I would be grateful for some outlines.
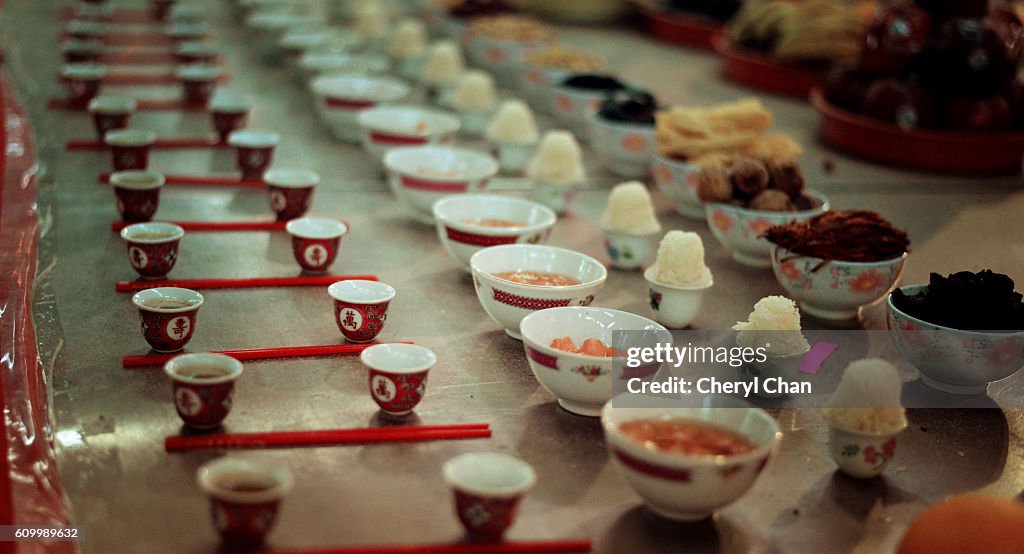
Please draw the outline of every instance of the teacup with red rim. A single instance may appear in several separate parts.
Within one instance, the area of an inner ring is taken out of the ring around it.
[[[94,40],[87,40],[71,39],[61,44],[61,49],[64,60],[67,64],[96,63],[102,55],[105,49],[104,45],[100,41]]]
[[[64,28],[65,33],[72,39],[83,40],[96,40],[100,41],[105,39],[109,31],[109,26],[105,23],[101,21],[77,18],[67,22]]]
[[[375,281],[361,280],[348,280],[333,283],[328,289],[328,293],[334,301],[336,322],[340,330],[348,342],[357,343],[367,343],[373,341],[381,331],[386,321],[389,305],[396,293],[395,289],[389,285]]]
[[[121,129],[105,133],[104,141],[111,149],[113,167],[115,171],[134,170],[145,170],[148,166],[150,149],[157,139],[156,134],[152,131],[141,129]]]
[[[314,189],[321,179],[317,173],[309,170],[289,168],[267,170],[262,177],[268,187],[270,207],[275,213],[278,221],[286,221],[300,217],[310,209]]]
[[[233,131],[229,136],[228,144],[235,148],[237,156],[237,165],[242,174],[242,178],[248,180],[260,180],[271,164],[273,157],[274,151],[279,141],[279,135],[275,133],[252,130]]]
[[[60,78],[66,92],[68,103],[74,106],[85,107],[89,101],[98,95],[103,81],[108,71],[105,65],[94,63],[71,63],[63,66],[60,73]]]
[[[180,67],[176,72],[177,78],[183,87],[184,94],[183,99],[186,104],[193,105],[205,105],[210,101],[218,81],[222,73],[219,67],[203,64],[191,64]]]
[[[199,293],[189,289],[174,287],[160,287],[143,290],[133,295],[132,302],[139,309],[143,335],[154,351],[165,353],[176,352],[182,349],[193,336],[196,323],[196,318],[198,310],[204,302],[204,297]]]
[[[137,102],[131,97],[116,95],[103,95],[93,98],[88,105],[88,110],[92,116],[95,131],[99,139],[103,140],[108,132],[118,130],[125,129],[129,126],[131,118],[137,108]]]
[[[363,351],[360,356],[361,361],[369,370],[369,387],[372,398],[385,413],[395,416],[403,416],[411,412],[416,405],[421,401],[425,391],[428,372],[436,363],[436,355],[430,350],[421,346],[409,344],[394,343],[374,345]]]
[[[536,482],[536,474],[531,465],[524,461],[505,454],[487,452],[464,453],[451,459],[443,467],[444,479],[453,492],[457,516],[468,533],[479,537],[499,539],[514,521],[519,503]]]
[[[252,102],[246,95],[221,90],[214,93],[209,105],[212,123],[220,142],[227,143],[229,137],[233,132],[245,127],[252,108]]]
[[[183,22],[179,21],[172,23],[164,28],[164,36],[176,43],[181,43],[189,41],[199,41],[204,39],[208,34],[208,30],[205,24],[201,22]]]
[[[165,178],[161,173],[147,170],[128,170],[115,172],[110,175],[110,183],[114,190],[117,208],[123,220],[129,222],[139,222],[150,221],[159,207],[160,190],[165,182]]]
[[[132,266],[143,279],[159,279],[165,277],[174,266],[177,261],[180,241],[184,234],[183,228],[173,223],[159,222],[149,222],[129,225],[121,230],[120,235],[127,245],[128,258]]]
[[[344,222],[323,218],[304,217],[290,220],[286,225],[286,229],[291,237],[294,257],[300,266],[307,272],[320,273],[326,272],[334,262],[339,251],[342,238],[348,231],[348,227]]]
[[[213,46],[202,42],[186,41],[178,45],[174,52],[174,56],[177,62],[184,64],[213,64],[220,52]]]
[[[293,476],[287,469],[265,465],[254,461],[225,457],[207,463],[200,467],[197,473],[198,484],[211,503],[211,513],[215,527],[225,543],[235,546],[258,546],[274,526],[281,503],[293,487]]]
[[[164,371],[172,380],[173,398],[177,412],[186,425],[198,429],[210,429],[219,426],[229,413],[232,407],[235,382],[243,372],[243,364],[236,359],[222,354],[212,353],[193,353],[177,356],[165,364]]]

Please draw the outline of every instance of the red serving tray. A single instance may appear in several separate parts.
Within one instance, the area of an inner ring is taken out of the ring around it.
[[[821,116],[820,134],[825,142],[842,151],[872,160],[906,168],[967,174],[1021,174],[1024,151],[1024,132],[968,132],[925,130],[905,130],[895,125],[843,110],[828,103],[819,87],[810,92],[811,103]]]
[[[787,64],[759,53],[734,48],[723,36],[716,36],[713,42],[714,49],[723,58],[722,73],[726,79],[756,89],[792,97],[805,98],[813,88],[821,84],[827,71],[817,67],[795,64]]]
[[[723,26],[719,23],[696,15],[660,10],[641,4],[639,7],[647,23],[651,33],[656,37],[662,40],[690,47],[704,49],[712,49],[714,39],[723,33]]]

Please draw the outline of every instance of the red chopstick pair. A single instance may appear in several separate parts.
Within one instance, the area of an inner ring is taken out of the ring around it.
[[[314,357],[357,354],[378,343],[370,343],[366,344],[346,344],[286,347],[214,351],[229,356],[241,361],[305,357]],[[124,368],[134,368],[160,366],[182,353],[161,354],[131,355],[123,357],[122,364]],[[396,344],[412,344],[412,342],[405,341]]]
[[[258,187],[265,187],[265,182],[260,179],[242,179],[238,177],[222,176],[192,176],[186,175],[164,174],[165,184],[170,185],[203,186]],[[110,172],[99,173],[98,179],[100,183],[109,183]]]
[[[176,137],[158,138],[150,147],[157,149],[182,149],[205,148],[228,148],[229,144],[214,136],[207,137]],[[89,150],[94,151],[105,150],[109,148],[103,141],[91,139],[79,139],[66,142],[66,149],[70,151],[82,151]],[[102,174],[101,178],[105,175],[109,180],[109,174]]]
[[[192,104],[177,100],[137,100],[137,109],[141,111],[183,111],[190,112],[207,111],[207,106],[203,104]],[[47,108],[51,110],[86,111],[87,107],[85,104],[73,102],[62,98],[51,98],[47,104]]]
[[[251,552],[248,554],[570,554],[592,552],[592,543],[585,539],[565,539],[563,540],[535,541],[516,541],[434,544],[419,544],[401,545],[397,544],[365,546],[335,547],[320,547],[296,549],[270,549]]]
[[[336,429],[304,431],[287,431],[252,433],[236,433],[205,435],[178,435],[166,437],[164,449],[168,452],[178,452],[201,449],[220,448],[274,448],[357,445],[388,442],[407,442],[485,438],[490,438],[493,434],[488,424],[457,424],[453,425],[379,427],[375,428]]]
[[[130,293],[157,287],[176,287],[192,289],[215,289],[238,288],[327,286],[339,281],[354,280],[360,280],[379,281],[378,277],[374,275],[318,275],[316,276],[281,277],[235,278],[182,279],[145,281],[119,281],[114,284],[116,292]]]

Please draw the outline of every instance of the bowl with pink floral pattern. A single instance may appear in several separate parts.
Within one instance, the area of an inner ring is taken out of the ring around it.
[[[887,325],[891,339],[902,356],[921,373],[921,381],[930,387],[947,393],[966,395],[985,394],[989,384],[1012,376],[1024,366],[1024,331],[988,331],[962,330],[931,323],[913,316],[896,307],[890,293],[887,303]],[[912,297],[924,292],[929,285],[912,285],[899,288],[905,295]]]
[[[768,228],[796,221],[804,221],[829,210],[829,203],[826,197],[819,192],[808,189],[804,192],[815,200],[816,207],[798,211],[771,211],[750,209],[727,203],[708,203],[704,205],[706,221],[712,233],[719,242],[730,250],[733,260],[740,264],[752,267],[769,268],[772,264],[772,251],[773,245],[761,236]]]
[[[801,310],[810,315],[825,320],[842,321],[856,319],[861,308],[879,301],[895,288],[902,274],[907,253],[895,258],[873,262],[855,262],[825,259],[799,254],[775,245],[771,255],[771,265],[777,280],[790,297],[798,302]]]

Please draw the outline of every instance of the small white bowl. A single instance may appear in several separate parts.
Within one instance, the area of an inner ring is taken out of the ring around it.
[[[479,111],[473,110],[459,109],[458,113],[462,123],[462,129],[465,134],[472,137],[482,137],[487,126],[493,114],[493,110]]]
[[[313,51],[303,54],[298,60],[298,66],[306,80],[311,80],[319,76],[330,75],[366,75],[381,74],[387,71],[390,63],[386,57],[373,54],[356,54],[348,52],[331,50],[332,51]]]
[[[526,200],[496,195],[455,195],[436,201],[432,209],[438,235],[442,244],[450,256],[468,270],[471,257],[481,249],[502,244],[536,244],[545,241],[557,218],[553,211],[543,205]],[[483,219],[497,219],[522,223],[521,227],[506,227],[486,226],[474,223]]]
[[[598,292],[602,289],[607,278],[607,269],[595,259],[575,251],[547,246],[515,244],[494,246],[480,250],[469,259],[477,297],[485,311],[498,323],[503,326],[506,334],[521,341],[520,324],[523,318],[534,311],[555,307],[576,306],[589,306]],[[538,286],[521,284],[497,278],[494,274],[508,271],[535,271],[559,274],[578,280],[580,284],[568,286]]]
[[[906,423],[899,430],[874,434],[846,430],[833,426],[829,426],[830,432],[829,446],[830,452],[840,471],[854,478],[869,479],[880,475],[888,465],[894,456],[897,443],[897,437],[906,427]]]
[[[498,164],[490,155],[474,151],[444,146],[429,145],[425,146],[394,148],[385,155],[383,162],[388,174],[388,183],[395,195],[412,210],[416,219],[428,223],[433,223],[433,203],[449,195],[483,191],[487,183],[498,171]]]
[[[759,236],[770,227],[796,221],[807,220],[828,210],[829,204],[825,196],[817,191],[807,190],[805,192],[819,201],[819,206],[812,209],[788,212],[776,212],[743,208],[729,204],[721,203],[704,204],[706,219],[712,233],[720,243],[730,249],[733,260],[740,264],[752,267],[767,268],[772,266],[771,253],[774,245]]]
[[[573,74],[572,70],[567,69],[536,66],[525,61],[517,64],[518,84],[523,96],[535,110],[545,113],[552,113],[554,104],[554,87]]]
[[[521,62],[525,51],[535,49],[544,43],[534,42],[517,42],[493,39],[485,36],[474,35],[466,47],[467,57],[476,65],[494,75],[496,81],[501,85],[510,86],[516,83],[518,71],[517,64]]]
[[[656,237],[660,236],[660,232],[643,235],[631,235],[604,230],[605,240],[604,244],[613,268],[624,270],[633,270],[646,266],[655,250],[653,245]]]
[[[614,91],[608,90],[600,90],[586,89],[559,85],[554,88],[552,99],[551,111],[562,125],[572,130],[574,134],[584,140],[589,140],[588,125],[588,119],[599,110],[604,99]]]
[[[562,183],[549,181],[533,180],[530,194],[532,199],[550,208],[558,214],[564,214],[569,204],[575,196],[578,186],[574,183]]]
[[[362,131],[362,143],[367,152],[375,159],[382,161],[385,154],[391,149],[396,147],[440,144],[445,145],[453,144],[461,124],[458,118],[450,114],[415,106],[391,106],[367,109],[359,113],[357,120]]]
[[[316,99],[317,108],[321,116],[330,128],[335,137],[346,142],[358,142],[360,138],[360,127],[357,122],[357,116],[361,111],[381,105],[400,101],[410,93],[410,87],[401,80],[388,77],[375,77],[355,75],[319,76],[310,83]]]
[[[902,273],[907,253],[893,259],[876,262],[849,262],[799,255],[773,245],[771,256],[771,263],[775,277],[788,295],[798,301],[801,311],[821,319],[841,321],[855,319],[859,316],[860,308],[875,303],[888,295],[896,287]]]
[[[648,284],[648,300],[656,321],[671,329],[680,329],[688,327],[699,314],[706,292],[714,285],[712,280],[705,284],[692,287],[683,287],[659,282],[654,276],[654,266],[650,266],[644,273],[644,277]]]
[[[653,152],[650,171],[657,186],[673,203],[677,211],[683,218],[706,221],[705,209],[703,204],[697,196],[698,178],[702,168],[695,164],[666,157]]]
[[[493,141],[489,140],[492,150],[499,163],[501,170],[506,173],[513,174],[520,174],[524,172],[538,145],[537,141],[524,143],[518,142],[507,142]]]
[[[642,178],[648,174],[656,144],[653,124],[643,124],[608,120],[596,112],[587,115],[587,124],[589,131],[590,144],[611,173],[626,178]]]
[[[765,411],[757,408],[717,407],[714,399],[705,407],[680,407],[679,399],[650,397],[643,399],[643,407],[615,408],[618,402],[628,403],[630,399],[615,397],[604,406],[601,417],[610,456],[618,472],[654,512],[672,520],[693,521],[703,519],[740,498],[749,490],[769,461],[782,435],[776,421]],[[660,452],[623,435],[619,428],[622,423],[632,420],[649,418],[678,418],[717,425],[741,434],[756,445],[756,449],[749,453],[732,456],[702,456]]]
[[[571,413],[591,417],[598,417],[604,404],[611,398],[614,379],[612,357],[603,357],[567,352],[550,346],[553,340],[569,336],[577,347],[581,347],[585,340],[595,338],[600,340],[607,346],[613,346],[613,331],[644,332],[643,339],[629,346],[653,347],[659,343],[670,344],[673,340],[668,330],[651,320],[628,312],[598,307],[563,307],[539,310],[522,318],[520,329],[527,359],[531,370],[542,386],[557,398],[560,406]],[[651,377],[660,369],[661,364],[648,364],[634,370],[630,369],[629,378]],[[617,379],[625,379],[628,375],[618,375]]]

